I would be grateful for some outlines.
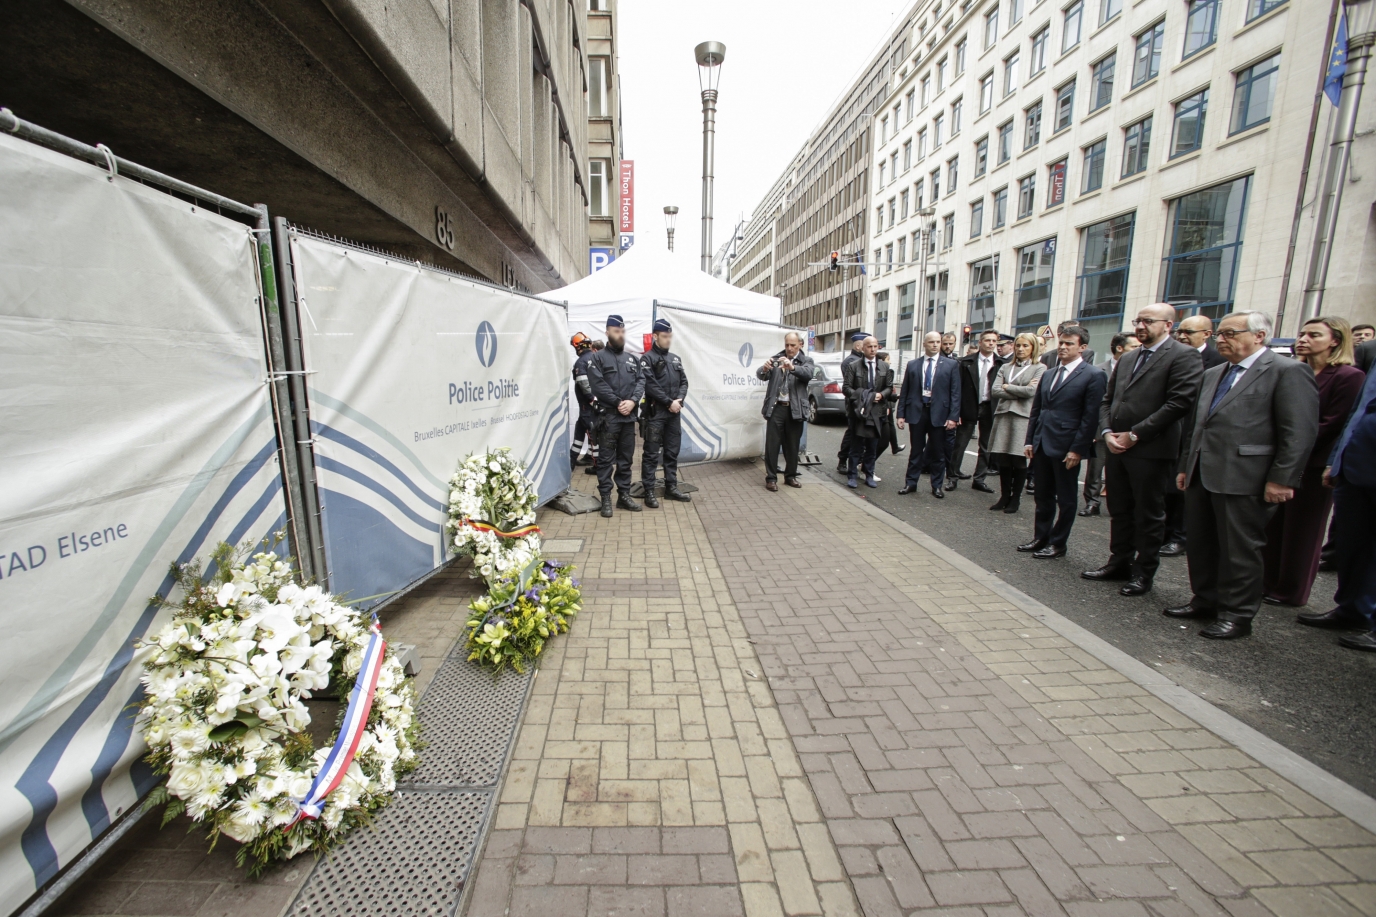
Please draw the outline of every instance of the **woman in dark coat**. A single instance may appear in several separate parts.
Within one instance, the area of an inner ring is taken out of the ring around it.
[[[1317,317],[1303,324],[1295,344],[1296,357],[1311,366],[1320,392],[1320,422],[1318,436],[1293,499],[1279,505],[1268,526],[1264,556],[1264,600],[1267,604],[1300,607],[1307,604],[1320,561],[1320,553],[1333,498],[1331,489],[1322,485],[1324,467],[1365,381],[1365,374],[1353,365],[1353,348],[1350,324],[1342,318]]]

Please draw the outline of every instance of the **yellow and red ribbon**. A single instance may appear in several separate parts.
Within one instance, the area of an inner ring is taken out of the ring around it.
[[[541,533],[539,527],[534,524],[530,524],[518,527],[509,532],[504,531],[489,523],[479,520],[468,519],[466,525],[482,532],[488,532],[504,538],[520,538],[528,535]]]

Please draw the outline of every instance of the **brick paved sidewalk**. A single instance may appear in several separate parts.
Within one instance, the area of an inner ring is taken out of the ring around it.
[[[766,493],[756,466],[723,464],[690,469],[696,501],[614,518],[543,516],[548,538],[580,538],[586,610],[543,663],[469,905],[471,917],[506,914],[852,914],[1281,915],[1376,914],[1376,838],[900,531],[870,514],[857,498],[810,478],[804,489]]]

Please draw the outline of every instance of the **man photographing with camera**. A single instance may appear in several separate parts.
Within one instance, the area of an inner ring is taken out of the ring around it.
[[[773,493],[778,490],[778,455],[781,445],[785,456],[785,482],[788,486],[801,487],[798,477],[798,454],[807,404],[807,386],[814,372],[813,360],[802,351],[803,340],[799,332],[786,333],[784,349],[765,361],[756,372],[757,378],[768,383],[762,413],[767,423],[765,451],[766,476],[765,488]]]

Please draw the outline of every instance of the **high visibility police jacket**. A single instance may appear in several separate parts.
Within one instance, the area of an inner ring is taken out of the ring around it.
[[[656,407],[666,407],[674,401],[682,401],[686,396],[689,386],[688,380],[680,358],[677,354],[662,350],[656,344],[641,358],[646,400]]]
[[[610,343],[600,351],[595,352],[588,366],[588,376],[593,397],[606,408],[605,415],[612,420],[631,420],[637,417],[638,407],[645,391],[641,362],[635,355],[622,348],[616,351]],[[631,400],[637,406],[627,415],[621,415],[617,409],[620,401]]]

